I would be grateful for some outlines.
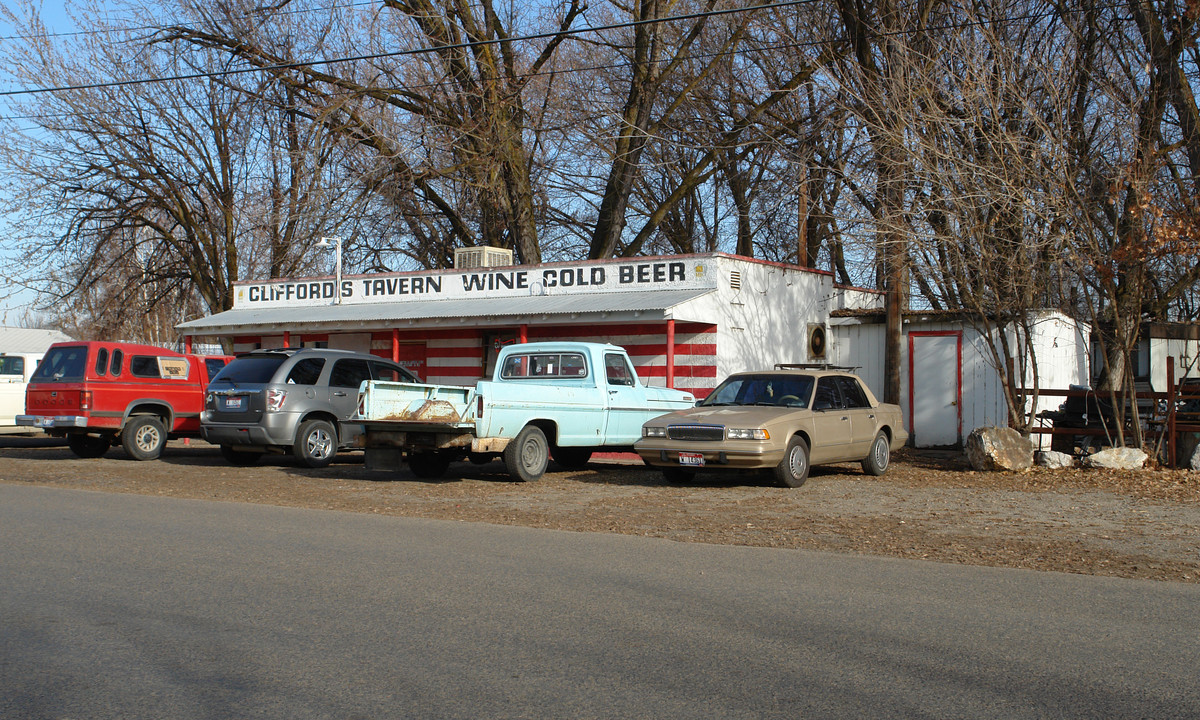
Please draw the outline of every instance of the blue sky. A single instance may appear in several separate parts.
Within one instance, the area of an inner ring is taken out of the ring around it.
[[[0,297],[0,325],[21,325],[25,310],[36,298],[32,292],[22,291],[11,297]],[[69,32],[74,29],[65,12],[66,3],[61,0],[46,0],[41,3],[41,15],[45,23],[54,30],[60,32]],[[7,217],[0,215],[0,252],[7,258],[11,248],[12,230]],[[0,43],[22,42],[21,38],[14,38],[14,28],[0,17]],[[15,83],[0,68],[0,91],[6,92],[24,89]],[[0,96],[0,115],[7,117],[10,113],[8,100]],[[0,280],[6,286],[0,292],[0,296],[8,296],[12,291],[6,280]]]

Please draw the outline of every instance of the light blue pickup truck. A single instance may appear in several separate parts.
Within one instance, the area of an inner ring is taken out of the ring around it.
[[[624,348],[609,344],[564,341],[509,345],[499,352],[492,381],[482,380],[472,387],[367,380],[361,385],[355,422],[362,422],[366,467],[371,470],[398,470],[404,456],[412,473],[423,478],[441,477],[451,461],[467,458],[475,462],[486,462],[500,455],[513,479],[532,482],[543,475],[551,456],[559,466],[568,469],[584,467],[595,450],[631,450],[645,421],[671,411],[695,405],[694,395],[683,391],[642,385]]]

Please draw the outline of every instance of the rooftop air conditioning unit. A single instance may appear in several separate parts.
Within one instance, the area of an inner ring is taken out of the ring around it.
[[[455,250],[454,265],[456,269],[468,269],[486,267],[513,266],[513,250],[486,246],[479,247],[459,248]]]

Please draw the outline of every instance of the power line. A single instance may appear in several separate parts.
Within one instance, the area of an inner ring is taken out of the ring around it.
[[[333,59],[291,62],[224,70],[180,74],[164,77],[124,80],[86,84],[8,91],[0,91],[0,97],[8,97],[131,86],[160,82],[168,82],[221,77],[258,72],[266,72],[387,58],[418,55],[449,50],[466,49],[498,44],[502,42],[519,42],[546,39],[560,36],[573,37],[582,34],[632,28],[646,25],[721,16],[810,4],[819,0],[783,0],[773,3],[744,7],[715,10],[598,26],[590,26],[562,31],[553,31],[489,40],[482,40],[428,47],[369,54]]]
[[[15,40],[40,40],[56,38],[102,35],[113,33],[124,33],[161,30],[179,23],[172,23],[167,25],[161,24],[137,26],[114,26],[101,29],[77,30],[36,34],[0,36],[0,42]],[[364,0],[360,2],[354,2],[292,10],[276,10],[270,16],[294,15],[374,5],[374,0]],[[266,13],[246,13],[235,17],[244,18],[252,18]]]

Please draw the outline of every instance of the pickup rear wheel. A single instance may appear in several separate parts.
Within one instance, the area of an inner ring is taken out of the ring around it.
[[[527,425],[520,431],[515,439],[508,444],[503,453],[504,462],[511,477],[515,480],[526,482],[536,481],[544,474],[548,461],[548,444],[545,436],[541,429],[533,425]]]
[[[446,454],[435,452],[418,452],[408,455],[408,463],[410,471],[419,478],[426,479],[436,479],[442,477],[448,468],[450,461]]]
[[[303,464],[311,468],[323,468],[330,464],[337,451],[337,430],[331,422],[321,419],[311,419],[304,422],[298,431],[293,449],[293,455]]]
[[[156,459],[160,456],[163,448],[167,441],[167,434],[163,421],[155,415],[137,415],[130,418],[121,433],[122,446],[133,459],[141,461]]]
[[[110,438],[105,435],[96,436],[78,433],[72,433],[67,436],[68,446],[74,454],[81,458],[98,458],[104,455],[112,444]]]

